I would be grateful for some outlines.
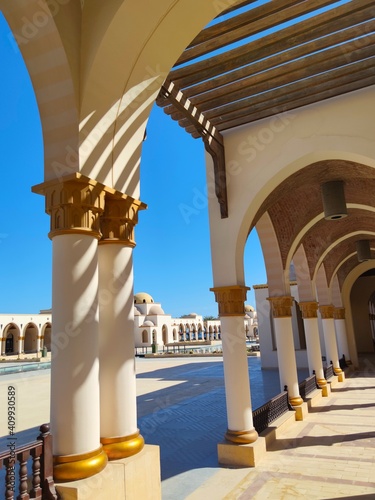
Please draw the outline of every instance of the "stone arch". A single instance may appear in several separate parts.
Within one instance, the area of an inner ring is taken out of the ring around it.
[[[23,351],[26,353],[32,353],[37,352],[38,335],[39,333],[38,326],[31,322],[26,325],[25,325],[23,333],[24,341],[24,347]]]
[[[2,351],[4,354],[11,355],[16,354],[20,352],[20,330],[18,326],[14,323],[9,323],[11,324],[6,325],[3,331],[3,338],[6,340],[3,340],[3,346]]]
[[[166,325],[164,324],[162,327],[162,340],[164,345],[168,344],[168,329]]]
[[[43,345],[42,347],[46,347],[47,349],[47,351],[51,351],[52,333],[52,326],[49,322],[45,324],[42,329]]]
[[[149,334],[147,330],[143,330],[142,333],[142,343],[149,343]]]
[[[279,296],[288,295],[290,291],[289,280],[285,280],[285,273],[282,264],[281,256],[277,239],[271,220],[266,212],[259,220],[256,227],[263,253],[267,275],[267,280],[270,296]]]

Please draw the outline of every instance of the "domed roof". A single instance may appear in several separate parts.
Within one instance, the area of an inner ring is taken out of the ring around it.
[[[154,298],[153,300],[152,296],[147,293],[143,292],[141,292],[134,295],[134,302],[135,304],[150,303],[154,303]]]
[[[144,324],[140,326],[144,327],[151,326],[155,326],[155,325],[151,320],[147,320],[143,323]]]
[[[163,315],[165,314],[161,306],[157,305],[153,305],[150,309],[148,313],[148,315]]]
[[[254,312],[255,310],[253,306],[249,305],[245,305],[245,311],[248,312]]]

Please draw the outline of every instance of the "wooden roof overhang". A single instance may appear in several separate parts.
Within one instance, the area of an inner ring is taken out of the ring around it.
[[[157,104],[195,138],[202,137],[207,151],[213,156],[215,172],[216,192],[219,201],[222,219],[228,216],[223,138],[221,133],[229,129],[375,84],[375,8],[373,0],[274,0],[266,2],[240,1],[220,15],[213,24],[203,30],[185,50],[169,74],[158,97]]]

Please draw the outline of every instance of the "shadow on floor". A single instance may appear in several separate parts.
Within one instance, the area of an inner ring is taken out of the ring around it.
[[[375,438],[375,431],[370,432],[365,432],[345,435],[323,436],[307,436],[276,440],[272,445],[268,451],[278,451],[284,449],[292,449],[313,446],[331,446],[336,444],[345,442],[346,443],[361,440],[371,440]]]

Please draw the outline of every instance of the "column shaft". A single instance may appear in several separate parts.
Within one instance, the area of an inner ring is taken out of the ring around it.
[[[318,382],[321,387],[326,385],[327,383],[324,376],[324,372],[322,362],[322,358],[319,333],[319,329],[317,313],[318,309],[318,303],[314,301],[310,302],[300,302],[299,305],[303,317],[307,350],[308,361],[310,376],[314,371]]]
[[[219,312],[221,323],[221,332],[223,351],[223,360],[228,426],[227,432],[225,436],[227,440],[236,443],[252,443],[256,441],[258,436],[253,424],[249,375],[244,324],[244,301],[246,297],[247,287],[239,286],[218,287],[211,289],[215,294],[215,298],[219,305]]]
[[[117,244],[104,244],[99,246],[99,261],[100,317],[100,412],[101,422],[100,429],[101,441],[110,459],[122,458],[136,453],[142,449],[144,442],[137,427],[136,390],[136,383],[134,349],[134,320],[132,248]]]
[[[247,358],[246,343],[242,317],[221,317],[223,357],[228,425],[228,429],[232,431],[241,431],[255,428],[253,426],[250,387]]]
[[[319,385],[326,384],[322,362],[322,357],[320,345],[319,334],[319,327],[317,318],[304,318],[304,324],[306,341],[308,361],[310,375],[315,371],[316,378]]]
[[[302,405],[303,401],[299,393],[299,387],[293,336],[292,319],[292,314],[291,309],[293,302],[293,298],[289,296],[284,297],[270,297],[269,300],[272,306],[273,318],[274,322],[278,361],[281,390],[283,391],[286,385],[288,389],[289,400],[293,406],[297,406]]]
[[[91,236],[68,234],[54,237],[53,242],[53,280],[52,297],[53,323],[52,327],[53,345],[51,373],[51,388],[53,396],[51,402],[51,427],[54,437],[54,455],[82,454],[99,448],[99,388],[98,383],[99,371],[98,348],[98,309],[97,290],[98,278],[97,255],[97,240]]]
[[[321,313],[324,338],[326,352],[327,362],[328,366],[332,362],[335,373],[342,373],[339,364],[339,360],[337,347],[335,327],[334,320],[334,307],[330,305],[325,306],[320,306],[319,308]]]

